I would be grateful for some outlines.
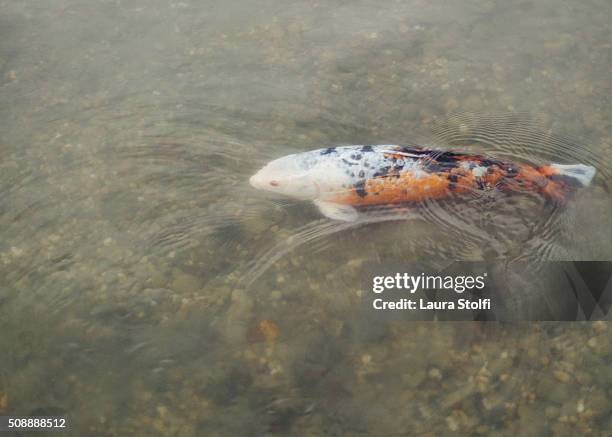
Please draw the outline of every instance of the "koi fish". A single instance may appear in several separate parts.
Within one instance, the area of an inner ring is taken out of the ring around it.
[[[503,192],[530,192],[537,193],[554,202],[564,203],[569,193],[580,187],[589,185],[595,174],[595,168],[584,164],[551,164],[539,166],[505,161],[474,154],[426,149],[418,146],[380,145],[357,145],[325,148],[286,156],[272,161],[250,178],[250,183],[254,188],[268,191],[299,199],[313,201],[325,217],[343,221],[356,221],[362,208],[417,203],[432,199],[441,199],[474,191],[499,190]]]

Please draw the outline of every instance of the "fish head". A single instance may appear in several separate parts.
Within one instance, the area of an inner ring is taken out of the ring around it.
[[[319,187],[313,173],[314,164],[305,159],[304,154],[286,156],[270,162],[251,177],[249,181],[251,186],[257,189],[275,193],[286,196],[304,200],[313,200],[317,198],[319,194]]]

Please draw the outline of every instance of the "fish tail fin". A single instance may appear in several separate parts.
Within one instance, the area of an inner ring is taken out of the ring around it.
[[[597,170],[592,166],[581,164],[573,164],[569,165],[561,164],[550,164],[550,168],[554,170],[555,174],[568,177],[578,182],[581,186],[586,187],[590,184]]]

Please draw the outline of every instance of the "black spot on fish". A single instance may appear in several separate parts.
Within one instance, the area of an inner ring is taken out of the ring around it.
[[[423,151],[426,153],[422,153],[423,158],[421,162],[425,170],[431,172],[447,172],[459,166],[461,155],[453,152],[427,151]]]
[[[372,146],[368,145],[364,146],[361,149],[362,152],[373,152],[373,150]]]
[[[480,161],[480,165],[486,167],[487,167],[497,164],[493,161],[488,159],[483,159]]]
[[[428,153],[431,159],[435,160],[439,163],[456,163],[459,159],[461,155],[453,152],[430,151]]]
[[[506,168],[506,177],[511,178],[513,178],[517,176],[518,174],[518,170],[515,168],[510,166]]]
[[[367,193],[365,189],[365,180],[364,182],[363,180],[356,183],[355,186],[356,193],[361,197],[363,197],[367,196]]]
[[[335,147],[331,147],[326,149],[325,149],[320,152],[320,155],[326,155],[337,152]]]
[[[478,189],[483,190],[485,189],[485,185],[483,180],[479,178],[477,178],[476,181],[478,188]]]
[[[455,174],[450,174],[448,177],[449,181],[455,183],[458,181],[458,176]]]
[[[430,153],[432,151],[421,150],[423,149],[404,146],[403,146],[399,148],[400,152],[408,154],[421,155],[425,155]]]
[[[376,171],[373,176],[376,177],[383,177],[387,176],[391,167],[389,166],[385,166]]]
[[[436,173],[446,171],[450,171],[451,167],[446,165],[442,165],[439,163],[433,160],[429,159],[426,159],[422,160],[422,165],[424,170],[430,173]]]
[[[360,178],[364,178],[365,174],[366,173],[362,170],[361,169],[358,175]]]

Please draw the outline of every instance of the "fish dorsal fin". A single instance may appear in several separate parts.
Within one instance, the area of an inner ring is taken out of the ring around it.
[[[357,220],[359,216],[358,211],[353,207],[349,205],[341,204],[333,202],[321,200],[315,200],[314,202],[324,216],[331,219],[348,222],[353,222]]]
[[[382,153],[387,154],[397,155],[400,156],[414,158],[421,158],[423,157],[422,153],[421,155],[397,150],[390,149],[388,150],[382,150]]]

